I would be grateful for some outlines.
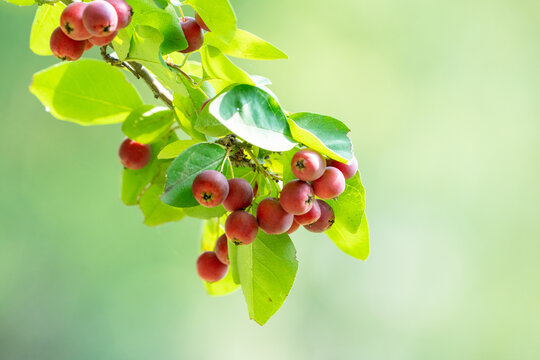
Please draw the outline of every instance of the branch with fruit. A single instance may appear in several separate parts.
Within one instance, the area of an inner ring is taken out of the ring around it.
[[[233,63],[231,58],[258,60],[287,59],[286,55],[274,45],[238,27],[235,14],[228,0],[163,0],[95,0],[90,2],[5,0],[18,5],[38,5],[31,33],[30,49],[38,55],[53,55],[64,61],[35,74],[30,90],[56,119],[87,126],[120,124],[124,137],[118,153],[123,166],[121,198],[126,205],[140,207],[146,225],[155,226],[191,217],[202,219],[201,254],[195,261],[197,272],[210,295],[225,295],[242,288],[250,317],[260,324],[266,323],[281,306],[292,288],[298,267],[296,250],[290,236],[301,228],[311,233],[324,233],[346,254],[365,261],[369,253],[369,234],[365,211],[365,195],[347,125],[332,117],[306,112],[291,113],[283,109],[278,97],[269,89],[270,79],[248,73]],[[131,81],[143,80],[156,99],[153,103],[144,103]],[[101,47],[97,57],[92,46]],[[193,17],[185,16],[184,12],[193,12]],[[88,50],[90,58],[81,59]]]

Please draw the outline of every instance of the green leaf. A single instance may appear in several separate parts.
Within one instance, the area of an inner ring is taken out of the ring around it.
[[[52,32],[60,25],[60,16],[66,6],[65,4],[61,2],[50,4],[38,6],[32,26],[30,38],[30,48],[35,54],[45,56],[52,55],[52,52],[50,48],[50,40]],[[32,4],[33,4],[33,1],[28,1]]]
[[[286,151],[292,149],[296,144],[292,139],[286,117],[281,108],[274,98],[266,92],[257,87],[248,85],[237,85],[217,96],[208,106],[209,112],[226,127],[234,133],[245,140],[261,148],[272,151]]]
[[[335,214],[335,223],[326,233],[329,238],[344,252],[349,255],[362,260],[366,260],[369,254],[369,231],[365,213],[365,190],[361,182],[359,172],[352,178],[347,180],[345,192],[336,200],[327,201],[333,209]]]
[[[168,108],[162,107],[155,107],[151,105],[144,105],[132,111],[125,121],[122,126],[122,131],[128,138],[144,144],[149,144],[158,140],[167,135],[170,130],[171,125],[174,123],[174,112]]]
[[[150,62],[166,66],[160,55],[160,47],[163,41],[163,36],[158,29],[148,26],[137,25],[132,35],[131,44],[127,60],[130,61],[141,61]]]
[[[182,50],[188,47],[188,44],[186,40],[178,18],[173,8],[169,6],[164,10],[156,10],[144,13],[134,22],[138,25],[146,25],[158,29],[165,39],[161,45],[161,50],[162,54],[167,54],[176,51]]]
[[[283,183],[285,184],[293,180],[297,177],[293,174],[291,166],[292,160],[292,159],[295,154],[299,149],[295,147],[295,148],[292,149],[288,151],[282,153],[283,171]]]
[[[200,106],[199,104],[203,97],[204,93],[195,90],[188,87],[185,88],[193,91],[184,94],[186,95],[175,92],[173,103],[179,124],[184,132],[185,132],[194,139],[202,141],[206,141],[206,137],[200,132],[196,128],[195,124],[197,120]]]
[[[143,169],[135,170],[125,168],[123,171],[122,179],[121,198],[124,203],[129,206],[138,204],[140,196],[147,187],[158,174],[160,169],[159,163],[155,156],[163,145],[162,143],[152,144],[152,159]]]
[[[217,240],[224,232],[221,227],[219,219],[207,220],[203,227],[203,232],[201,242],[201,247],[202,251],[213,251]],[[230,294],[239,288],[239,285],[234,281],[232,269],[229,267],[229,271],[225,278],[219,281],[213,283],[203,282],[208,293],[213,296],[220,296]],[[228,242],[229,249],[236,246],[230,242]]]
[[[240,280],[250,317],[261,325],[265,324],[282,305],[290,291],[294,282],[298,266],[296,258],[296,250],[288,235],[268,235],[260,230],[258,236],[252,244],[238,247],[237,262]]]
[[[178,156],[188,148],[200,142],[196,140],[179,140],[169,144],[162,149],[158,155],[158,159],[173,159]]]
[[[37,3],[33,0],[5,0],[5,1],[16,5],[23,6],[28,6],[36,4]]]
[[[162,54],[166,54],[185,49],[188,45],[181,27],[180,22],[173,6],[164,1],[140,0],[129,0],[129,4],[133,7],[134,14],[132,19],[132,23],[136,30],[138,25],[142,25],[152,27],[158,30],[163,36],[162,44],[160,42]]]
[[[228,81],[234,83],[255,85],[255,84],[249,75],[244,71],[235,65],[218,49],[207,44],[200,49],[200,53],[204,74],[206,79],[218,79]]]
[[[193,218],[201,219],[205,219],[218,218],[225,214],[226,212],[225,208],[221,205],[217,207],[211,208],[207,208],[200,205],[193,207],[185,208],[183,209],[186,215]]]
[[[219,170],[226,156],[226,150],[219,145],[206,143],[202,143],[190,147],[173,161],[167,172],[167,181],[164,194],[161,196],[163,202],[169,205],[177,207],[191,207],[199,205],[192,193],[192,184],[195,177],[201,172],[205,170]]]
[[[350,233],[346,228],[343,222],[336,216],[336,222],[326,233],[327,235],[342,251],[351,256],[361,260],[365,260],[368,258],[370,249],[369,242],[369,230],[367,220],[364,213],[360,227],[355,233]]]
[[[337,200],[329,200],[328,203],[333,208],[336,218],[336,222],[340,222],[346,230],[351,233],[356,233],[361,224],[365,208],[365,190],[363,185],[362,185],[359,173],[358,173],[353,177],[346,181],[346,187],[344,193],[337,198]]]
[[[240,284],[240,278],[238,268],[238,259],[237,261],[238,255],[238,247],[244,245],[236,245],[232,242],[228,242],[228,252],[230,263],[229,268],[229,272],[231,275],[235,284]]]
[[[167,66],[162,57],[159,48],[164,36],[156,29],[148,26],[139,26],[136,27],[131,43],[130,52],[127,60],[132,60],[137,62],[144,66],[156,76],[159,82],[179,97],[189,97],[190,94],[183,82],[177,80],[176,74]],[[203,136],[202,140],[206,140]]]
[[[185,217],[184,210],[164,204],[159,197],[163,193],[165,180],[164,177],[154,183],[144,192],[140,198],[139,203],[140,208],[143,213],[145,218],[144,223],[148,226],[156,226],[170,222],[178,221]]]
[[[129,52],[131,48],[131,41],[133,34],[135,30],[134,26],[132,21],[127,27],[119,31],[117,35],[113,40],[112,45],[120,61],[124,61],[128,56]]]
[[[210,113],[209,108],[210,103],[209,102],[199,114],[196,120],[195,125],[195,130],[207,135],[217,137],[221,137],[227,135],[232,132],[224,126],[217,118]]]
[[[211,32],[205,33],[205,42],[217,48],[227,55],[240,58],[256,60],[263,60],[286,59],[288,58],[286,54],[273,45],[258,37],[244,30],[238,29],[230,42],[223,41],[219,36]]]
[[[211,31],[213,33],[225,41],[230,41],[234,36],[236,29],[236,17],[232,8],[228,0],[187,0],[182,3],[184,4],[192,6],[200,16]]]
[[[310,148],[338,161],[346,163],[353,159],[352,143],[348,135],[350,129],[340,121],[331,117],[310,113],[297,113],[289,116],[289,123],[292,135],[294,139]]]
[[[83,125],[111,124],[124,121],[127,115],[143,104],[136,90],[126,79],[121,70],[103,62],[95,60],[80,60],[76,62],[58,64],[35,74],[30,90],[56,118],[73,122]]]

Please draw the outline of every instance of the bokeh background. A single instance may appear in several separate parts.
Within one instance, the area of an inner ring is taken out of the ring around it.
[[[540,3],[536,0],[407,0],[259,1],[233,0],[240,26],[280,46],[290,57],[290,61],[241,63],[248,71],[270,77],[284,106],[291,111],[312,111],[335,116],[349,123],[367,194],[373,253],[365,263],[345,256],[326,237],[303,233],[295,237],[300,265],[297,280],[284,306],[264,328],[249,320],[240,292],[221,298],[208,298],[193,268],[199,249],[200,221],[192,220],[156,228],[145,228],[139,209],[125,207],[119,199],[121,167],[115,153],[122,138],[119,126],[85,128],[55,120],[27,90],[33,73],[57,61],[33,55],[27,47],[33,10],[0,3],[0,324],[0,360],[149,359],[538,359],[540,348],[540,97]]]

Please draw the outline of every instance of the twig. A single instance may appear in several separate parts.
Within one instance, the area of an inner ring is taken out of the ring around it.
[[[169,108],[174,109],[173,102],[173,97],[169,91],[142,65],[134,61],[125,62],[118,59],[107,53],[107,46],[101,47],[101,56],[105,61],[113,66],[121,67],[126,69],[139,79],[144,80],[154,94],[155,97],[160,99],[166,103]]]

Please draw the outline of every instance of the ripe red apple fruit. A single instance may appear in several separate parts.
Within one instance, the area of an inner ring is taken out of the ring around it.
[[[126,168],[134,170],[138,170],[144,168],[148,164],[151,159],[151,149],[150,145],[142,144],[128,138],[126,138],[122,143],[119,149],[119,155],[121,162]]]
[[[345,179],[341,171],[336,168],[332,167],[327,167],[322,176],[318,179],[312,182],[312,185],[316,196],[322,199],[329,199],[336,198],[344,192],[346,185]]]
[[[229,192],[229,186],[227,180],[224,175],[217,171],[213,170],[206,170],[197,175],[194,180],[192,186],[192,191],[195,198],[202,206],[209,207],[216,207],[223,203]]]
[[[118,22],[118,16],[114,7],[108,2],[101,0],[94,0],[88,4],[84,10],[82,18],[83,23],[88,32],[93,36],[101,37],[103,36],[107,36],[117,30]]]
[[[228,266],[222,263],[218,258],[215,252],[208,251],[202,253],[198,258],[196,262],[196,266],[197,272],[200,278],[205,281],[210,282],[214,282],[218,281],[222,279],[226,276],[228,270]]]
[[[79,40],[74,40],[69,37],[58,26],[53,32],[51,36],[50,43],[50,47],[53,55],[62,60],[73,61],[78,60],[83,54],[85,50],[86,44],[86,40],[78,41]]]
[[[356,158],[354,158],[347,164],[333,160],[329,160],[327,164],[332,167],[336,168],[342,172],[346,180],[351,178],[355,175],[358,170],[358,163]]]
[[[311,224],[303,226],[309,231],[316,233],[321,233],[327,231],[333,225],[335,221],[335,217],[333,209],[325,202],[321,200],[317,200],[318,203],[321,210],[321,215],[319,219],[315,222]]]
[[[237,245],[247,245],[253,242],[257,236],[259,227],[256,218],[251,214],[242,210],[236,210],[227,217],[225,224],[225,233],[230,241]]]
[[[87,30],[83,24],[82,17],[84,11],[88,4],[83,2],[75,2],[68,5],[63,11],[60,18],[60,23],[62,31],[68,36],[74,40],[79,40],[79,41],[88,39],[92,36]]]
[[[293,215],[286,212],[280,204],[279,200],[272,198],[266,198],[260,202],[257,208],[257,219],[260,227],[266,234],[282,234],[288,231],[292,226],[294,219]]]
[[[293,157],[291,164],[292,171],[297,178],[301,180],[308,181],[313,181],[319,178],[324,172],[326,165],[324,158],[318,153],[314,151],[305,149],[307,150],[299,150]]]
[[[216,242],[215,246],[214,251],[219,260],[224,264],[229,265],[230,261],[228,255],[228,240],[226,234],[221,235]]]
[[[204,39],[204,34],[201,28],[197,23],[194,18],[190,17],[185,17],[184,20],[180,19],[181,26],[188,44],[188,47],[180,52],[185,53],[190,53],[194,51],[199,50],[202,46]]]
[[[226,210],[231,212],[238,210],[242,210],[250,206],[253,200],[254,196],[253,190],[249,182],[242,178],[236,178],[228,180],[229,187],[229,191],[228,195],[223,204]]]

